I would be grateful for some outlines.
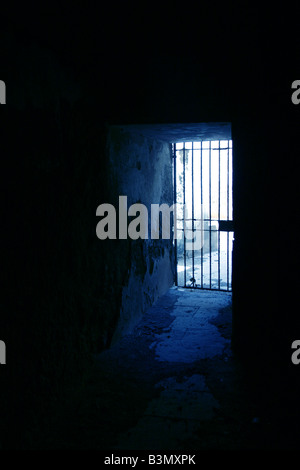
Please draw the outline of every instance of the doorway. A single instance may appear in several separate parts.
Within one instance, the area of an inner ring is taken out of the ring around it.
[[[232,139],[210,140],[185,141],[172,143],[174,179],[174,201],[176,205],[176,212],[174,222],[174,237],[176,264],[176,286],[184,287],[232,291],[232,247],[234,238],[233,223],[233,172]]]

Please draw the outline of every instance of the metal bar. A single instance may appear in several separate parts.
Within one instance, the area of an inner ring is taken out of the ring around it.
[[[185,175],[185,143],[183,143],[183,199],[184,217],[185,217]],[[186,240],[185,236],[186,230],[186,223],[185,218],[184,218],[184,234],[183,232],[184,240],[184,286],[186,286]]]
[[[229,232],[227,232],[227,290],[229,290]]]
[[[227,220],[229,220],[229,141],[228,141],[227,160]],[[229,232],[227,232],[227,290],[229,290]]]
[[[228,145],[227,154],[227,220],[229,220],[229,147]]]
[[[222,150],[226,150],[230,149],[229,145],[228,147],[222,147]],[[217,150],[220,148],[216,147],[214,148],[211,149],[213,150]]]
[[[186,217],[185,220],[190,221],[192,221],[193,220],[192,217],[188,218],[190,217]],[[209,221],[211,219],[207,218],[202,219],[205,221]],[[226,220],[221,220],[222,223],[226,223],[228,221]],[[178,218],[178,220],[182,220],[183,222],[184,218]],[[199,220],[201,219],[194,218],[194,220],[194,221]],[[231,222],[230,220],[229,222]]]
[[[200,190],[201,198],[201,244],[201,288],[203,288],[203,251],[204,237],[204,233],[203,229],[204,225],[203,214],[203,183],[202,164],[202,142],[201,140],[200,157],[200,180],[201,186]]]
[[[209,220],[210,218],[209,227],[209,250],[210,268],[210,289],[211,287],[211,141],[209,141]]]
[[[201,290],[215,291],[217,290],[217,291],[219,290],[223,292],[228,292],[228,289],[223,288],[217,289],[206,287]],[[194,289],[194,287],[190,286],[185,286],[186,289]],[[197,287],[197,289],[201,289],[199,288]]]
[[[174,239],[175,251],[175,285],[178,286],[178,268],[177,261],[178,263],[177,256],[177,214],[176,210],[177,196],[177,189],[176,180],[177,176],[176,161],[176,143],[174,143],[173,152],[173,162],[174,162],[173,166],[174,170],[174,197],[173,195],[175,207],[174,220],[174,233],[175,241]]]
[[[192,143],[192,234],[194,238],[194,156],[193,141]],[[192,277],[193,279],[192,284],[194,287],[195,281],[194,262],[194,239],[193,237],[192,244]]]
[[[220,140],[219,142],[219,151],[218,158],[219,156],[218,163],[218,222],[220,219]],[[220,289],[220,230],[219,221],[218,224],[218,289]]]
[[[195,219],[189,218],[185,218],[186,221],[190,221],[195,220],[193,221],[199,220],[200,220],[200,219],[194,218]],[[226,224],[226,222],[231,222],[231,220],[227,221],[228,220],[220,220],[221,224]],[[206,219],[202,219],[201,220],[205,221],[209,221],[211,219],[208,219],[204,218]],[[184,219],[182,218],[178,218],[179,221],[184,221]],[[225,231],[231,231],[233,230],[228,230],[224,228],[224,229],[221,230]],[[283,218],[284,220],[284,217]]]

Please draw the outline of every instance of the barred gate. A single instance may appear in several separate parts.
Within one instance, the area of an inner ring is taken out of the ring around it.
[[[232,176],[233,172],[232,153],[232,140],[202,140],[204,141],[184,142],[172,144],[173,157],[174,189],[174,201],[176,205],[176,214],[174,225],[174,238],[176,258],[176,286],[232,291],[232,245],[234,233],[233,228],[233,209]]]

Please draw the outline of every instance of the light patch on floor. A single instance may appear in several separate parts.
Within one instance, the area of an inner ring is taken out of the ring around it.
[[[215,417],[220,405],[207,386],[205,376],[200,374],[179,377],[171,376],[165,378],[155,384],[155,389],[159,390],[160,394],[149,402],[143,414],[136,425],[120,436],[116,448],[129,449],[172,449],[176,442],[176,448],[180,448],[182,442],[190,442],[199,431],[199,427]],[[159,363],[177,363],[192,364],[199,360],[223,355],[225,347],[227,351],[230,341],[222,336],[217,327],[210,322],[218,316],[220,309],[227,307],[231,302],[231,293],[182,289],[174,287],[169,292],[168,297],[159,301],[160,308],[166,308],[173,320],[169,325],[153,332],[154,340],[149,345],[149,349],[155,352],[155,361]],[[170,299],[174,295],[176,300],[171,307],[166,299]],[[151,325],[151,315],[147,323]]]
[[[206,358],[214,357],[223,353],[225,348],[231,342],[223,337],[216,326],[209,322],[218,315],[218,310],[227,306],[231,301],[231,295],[212,291],[189,291],[189,296],[184,295],[179,298],[173,307],[171,315],[175,317],[171,325],[162,332],[156,336],[156,341],[149,346],[155,349],[156,357],[158,361],[176,362],[187,363]]]

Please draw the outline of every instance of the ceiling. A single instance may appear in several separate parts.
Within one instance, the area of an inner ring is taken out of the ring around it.
[[[208,140],[223,140],[231,139],[231,124],[224,122],[212,122],[208,123],[180,123],[158,124],[136,124],[111,126],[138,135],[152,138],[158,140],[166,141],[171,143],[187,141]]]

